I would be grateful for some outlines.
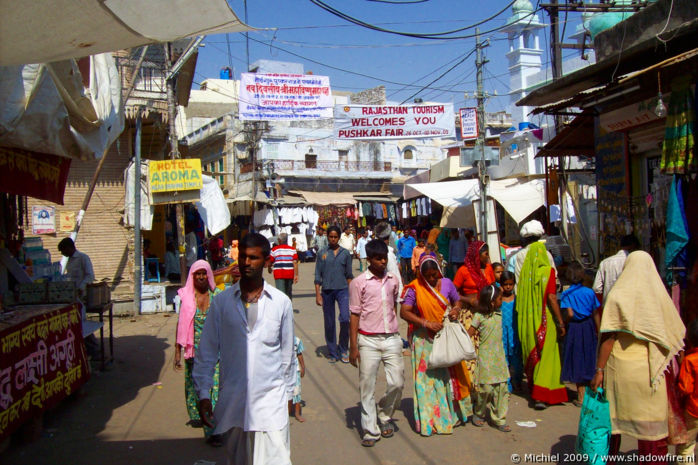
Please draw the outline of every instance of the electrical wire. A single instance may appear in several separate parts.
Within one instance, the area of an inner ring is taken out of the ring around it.
[[[435,33],[412,33],[399,31],[383,28],[373,24],[367,23],[343,12],[329,5],[321,0],[310,0],[310,2],[326,11],[351,23],[376,31],[397,35],[427,39],[449,39],[449,40],[470,38],[475,37],[475,34],[462,36],[448,37],[444,37],[446,36],[471,29],[483,24],[495,18],[508,10],[514,4],[516,0],[511,1],[502,9],[489,17],[470,25],[452,30]],[[506,25],[486,31],[482,33],[490,33],[508,26]],[[539,10],[535,10],[525,17],[534,15]]]
[[[442,78],[451,71],[468,59],[477,49],[472,49],[465,57],[460,60],[448,69],[443,73],[423,87],[406,99],[401,102],[401,105],[408,101],[433,84]]]

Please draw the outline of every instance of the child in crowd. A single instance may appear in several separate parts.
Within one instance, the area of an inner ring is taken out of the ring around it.
[[[567,280],[573,284],[561,295],[560,307],[563,315],[567,314],[568,324],[563,352],[561,380],[575,383],[577,387],[577,399],[572,402],[576,406],[581,407],[583,401],[585,388],[594,377],[596,368],[597,330],[600,326],[599,302],[593,290],[582,285],[586,270],[576,261],[569,264],[566,273]]]
[[[297,358],[297,374],[296,383],[294,387],[292,403],[293,405],[293,411],[288,413],[293,415],[298,422],[304,422],[305,420],[301,415],[302,406],[301,391],[301,379],[305,374],[305,366],[303,354],[304,346],[301,339],[297,336],[294,337],[294,352]]]
[[[698,433],[698,384],[696,380],[698,377],[698,320],[693,320],[688,325],[686,332],[686,337],[690,346],[685,355],[680,369],[678,381],[678,387],[681,393],[685,395],[685,418],[689,441],[685,444],[677,445],[676,454],[682,456],[686,457],[686,462],[693,459],[696,440],[696,436]]]
[[[516,283],[515,274],[509,271],[503,271],[500,276],[499,281],[500,286],[503,292],[501,309],[502,317],[502,330],[505,356],[510,372],[510,379],[508,383],[509,392],[513,391],[520,392],[522,388],[523,364],[522,360],[521,347],[518,334],[517,312],[515,308],[516,298],[514,289]]]
[[[477,392],[475,398],[472,421],[473,425],[479,427],[484,426],[486,415],[489,411],[490,422],[500,431],[509,433],[512,429],[506,423],[506,415],[508,410],[509,392],[507,384],[509,377],[509,373],[502,343],[502,315],[500,309],[502,302],[502,290],[494,285],[483,287],[479,294],[478,310],[473,317],[468,333],[472,337],[477,332],[480,337],[479,354],[475,382],[477,386]]]
[[[492,264],[492,268],[494,273],[495,279],[495,285],[499,286],[500,284],[500,280],[502,273],[505,269],[504,265],[502,263],[496,262]]]
[[[397,277],[386,270],[387,265],[388,247],[381,239],[374,239],[367,243],[368,270],[352,280],[349,287],[350,327],[350,350],[349,359],[351,364],[359,367],[359,385],[361,405],[362,447],[372,447],[381,438],[388,438],[393,436],[395,429],[391,416],[401,402],[404,380],[403,343],[399,333],[399,327],[395,304],[399,297],[399,282]],[[374,396],[379,365],[382,361],[386,376],[386,392],[377,403]]]
[[[414,247],[411,261],[411,268],[414,276],[418,275],[417,274],[419,262],[421,255],[426,252],[425,242],[424,238],[419,238],[417,242],[417,246]]]

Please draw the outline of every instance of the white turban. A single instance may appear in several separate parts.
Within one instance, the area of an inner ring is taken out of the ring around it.
[[[536,220],[532,220],[524,224],[520,231],[521,237],[542,236],[545,232],[543,226],[540,222]]]

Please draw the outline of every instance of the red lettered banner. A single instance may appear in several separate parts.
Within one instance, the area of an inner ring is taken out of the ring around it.
[[[439,138],[446,137],[455,138],[455,117],[452,103],[440,104],[382,106],[364,105],[336,105],[334,112],[335,121],[334,132],[335,138],[341,140],[377,140],[415,138]]]
[[[63,198],[70,167],[71,159],[64,157],[27,151],[27,150],[0,147],[0,191],[16,195],[29,196],[63,205]]]
[[[89,369],[82,336],[81,315],[77,305],[70,305],[42,313],[0,331],[0,441],[10,434],[26,421],[43,411],[52,407],[74,391],[89,379]]]

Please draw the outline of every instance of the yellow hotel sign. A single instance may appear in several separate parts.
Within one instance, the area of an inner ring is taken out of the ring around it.
[[[201,159],[178,159],[174,160],[151,161],[149,165],[149,180],[152,193],[168,192],[173,191],[198,190],[202,188]]]

